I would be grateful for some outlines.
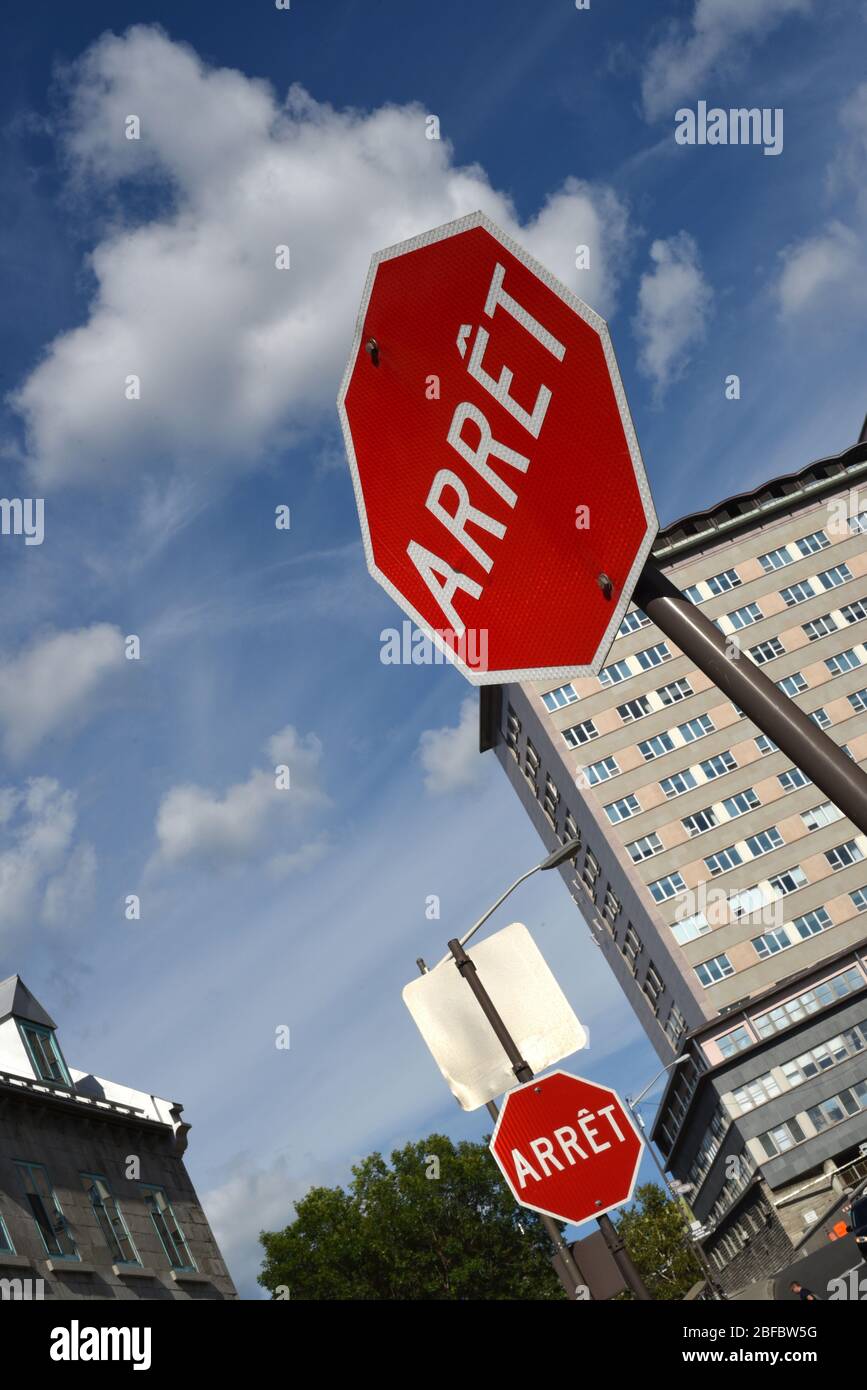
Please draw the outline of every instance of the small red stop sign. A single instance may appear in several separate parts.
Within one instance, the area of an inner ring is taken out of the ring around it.
[[[558,1070],[508,1092],[491,1139],[491,1150],[518,1203],[523,1206],[574,1225],[600,1215],[631,1199],[644,1146],[641,1134],[615,1091]]]

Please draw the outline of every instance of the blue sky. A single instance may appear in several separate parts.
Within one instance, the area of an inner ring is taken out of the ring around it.
[[[475,696],[452,669],[382,665],[379,634],[402,617],[366,574],[334,404],[371,251],[482,205],[608,319],[662,522],[853,442],[865,415],[867,98],[864,6],[836,0],[696,0],[656,5],[486,0],[465,4],[292,0],[291,9],[173,5],[36,4],[8,16],[0,64],[2,167],[0,372],[4,495],[46,498],[45,543],[0,536],[6,600],[0,612],[0,973],[19,973],[57,1019],[70,1064],[182,1101],[193,1127],[188,1162],[243,1294],[256,1297],[257,1230],[283,1224],[310,1183],[345,1181],[355,1158],[437,1130],[478,1137],[488,1117],[457,1111],[399,999],[419,954],[434,958],[541,848],[496,763],[475,753]],[[657,1066],[559,880],[529,883],[498,921],[526,920],[592,1036],[581,1070],[635,1093]],[[674,112],[707,104],[783,108],[784,150],[677,145]],[[292,270],[274,271],[275,244],[291,245]],[[290,765],[291,792],[274,791],[273,768]],[[575,244],[591,245],[590,270],[574,268]],[[141,400],[123,398],[127,373],[141,377]],[[122,138],[128,114],[140,116],[141,140]],[[126,895],[141,897],[141,920],[125,920]],[[441,921],[425,918],[427,895],[441,896]],[[124,638],[140,637],[141,660],[125,660]],[[274,528],[277,505],[291,507],[291,530]],[[438,115],[442,140],[425,140],[427,114]],[[275,1029],[290,1026],[291,1050],[275,1049]],[[740,375],[740,400],[725,399],[728,374]]]

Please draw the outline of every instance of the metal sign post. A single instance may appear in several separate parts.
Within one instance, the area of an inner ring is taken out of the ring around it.
[[[448,942],[449,949],[461,974],[468,984],[508,1057],[517,1080],[522,1083],[532,1081],[535,1074],[521,1054],[490,997],[479,979],[476,966],[456,937]],[[628,1286],[638,1300],[650,1300],[651,1296],[646,1287],[623,1242],[607,1214],[596,1218],[606,1243]],[[571,1259],[571,1253],[563,1241],[559,1229],[553,1219],[543,1215],[542,1220],[558,1248],[558,1252],[565,1263]]]

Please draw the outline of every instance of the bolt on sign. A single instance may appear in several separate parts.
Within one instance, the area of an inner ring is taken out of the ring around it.
[[[645,1142],[616,1091],[558,1070],[513,1089],[506,1096],[490,1142],[491,1151],[518,1204],[573,1225],[600,1216],[631,1199]]]
[[[474,685],[535,678],[565,679],[599,672],[657,532],[657,520],[606,322],[479,211],[373,255],[338,405],[370,573]]]

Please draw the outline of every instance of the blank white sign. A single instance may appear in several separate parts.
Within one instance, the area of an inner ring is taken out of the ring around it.
[[[480,979],[526,1061],[536,1073],[588,1045],[586,1033],[525,925],[515,922],[468,949]],[[449,1087],[464,1110],[474,1110],[518,1084],[512,1066],[467,983],[451,959],[407,984],[401,995]]]

